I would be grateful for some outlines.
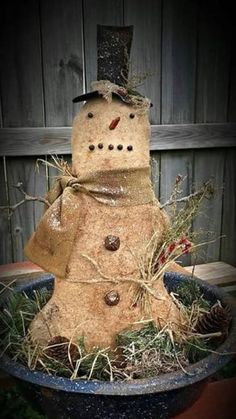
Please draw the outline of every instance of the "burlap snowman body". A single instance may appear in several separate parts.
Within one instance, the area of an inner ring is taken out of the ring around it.
[[[112,85],[105,83],[105,92],[88,99],[74,120],[72,138],[72,168],[73,176],[58,180],[57,189],[61,187],[60,193],[57,192],[39,224],[38,228],[26,247],[26,255],[45,269],[55,274],[55,286],[52,297],[31,324],[30,331],[32,339],[44,346],[55,336],[63,336],[77,343],[79,337],[83,337],[87,349],[97,346],[114,348],[116,335],[125,328],[140,327],[140,320],[151,318],[160,328],[169,322],[172,328],[177,327],[181,320],[178,309],[164,287],[163,278],[156,282],[149,297],[149,312],[144,314],[142,307],[136,303],[134,298],[137,287],[141,287],[140,261],[154,233],[161,242],[168,225],[167,216],[159,207],[150,183],[150,161],[149,150],[150,128],[147,101],[128,103],[113,95],[109,89]],[[173,264],[171,270],[182,270],[177,265]]]

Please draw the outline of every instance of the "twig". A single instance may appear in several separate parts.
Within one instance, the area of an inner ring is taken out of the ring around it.
[[[187,202],[194,198],[201,196],[201,195],[205,192],[201,189],[197,191],[181,198],[171,199],[170,199],[163,204],[160,205],[160,209],[162,209],[168,206],[172,205],[176,203]],[[209,183],[205,185],[206,189],[211,184]]]
[[[20,201],[13,205],[5,206],[0,206],[0,211],[4,211],[8,210],[8,216],[10,217],[16,209],[25,203],[28,202],[36,201],[41,202],[48,206],[49,208],[50,204],[45,198],[38,196],[35,197],[28,194],[23,190],[23,186],[22,182],[19,182],[15,185],[13,185],[17,190],[23,194],[24,198]]]
[[[13,290],[11,287],[11,285],[15,283],[17,280],[16,278],[14,279],[10,282],[11,283],[5,284],[2,282],[0,282],[0,286],[4,287],[0,290],[0,295],[7,289],[11,291]]]

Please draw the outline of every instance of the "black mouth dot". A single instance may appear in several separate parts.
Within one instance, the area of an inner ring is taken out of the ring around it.
[[[99,149],[103,149],[103,144],[101,143],[99,143],[98,146]]]
[[[117,147],[118,150],[122,150],[123,149],[123,145],[119,144]]]
[[[89,146],[89,150],[93,151],[95,148],[96,147],[92,144],[90,145]]]
[[[109,150],[113,150],[114,148],[113,144],[110,144],[108,147]]]
[[[133,147],[134,146],[131,145],[127,146],[127,150],[130,151],[134,150],[133,149]]]

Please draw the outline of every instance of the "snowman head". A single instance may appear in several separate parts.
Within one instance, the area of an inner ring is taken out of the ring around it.
[[[92,98],[84,104],[74,121],[72,136],[72,158],[73,172],[77,175],[82,175],[92,171],[110,171],[116,169],[124,169],[146,167],[149,165],[149,149],[150,127],[147,109],[140,109],[133,105],[124,102],[115,97],[109,102],[102,97]]]

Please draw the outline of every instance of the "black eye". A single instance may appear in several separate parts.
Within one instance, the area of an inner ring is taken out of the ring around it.
[[[88,115],[89,118],[93,118],[93,116],[94,116],[92,112],[89,112]]]
[[[135,114],[132,113],[128,116],[132,119],[135,117]]]

